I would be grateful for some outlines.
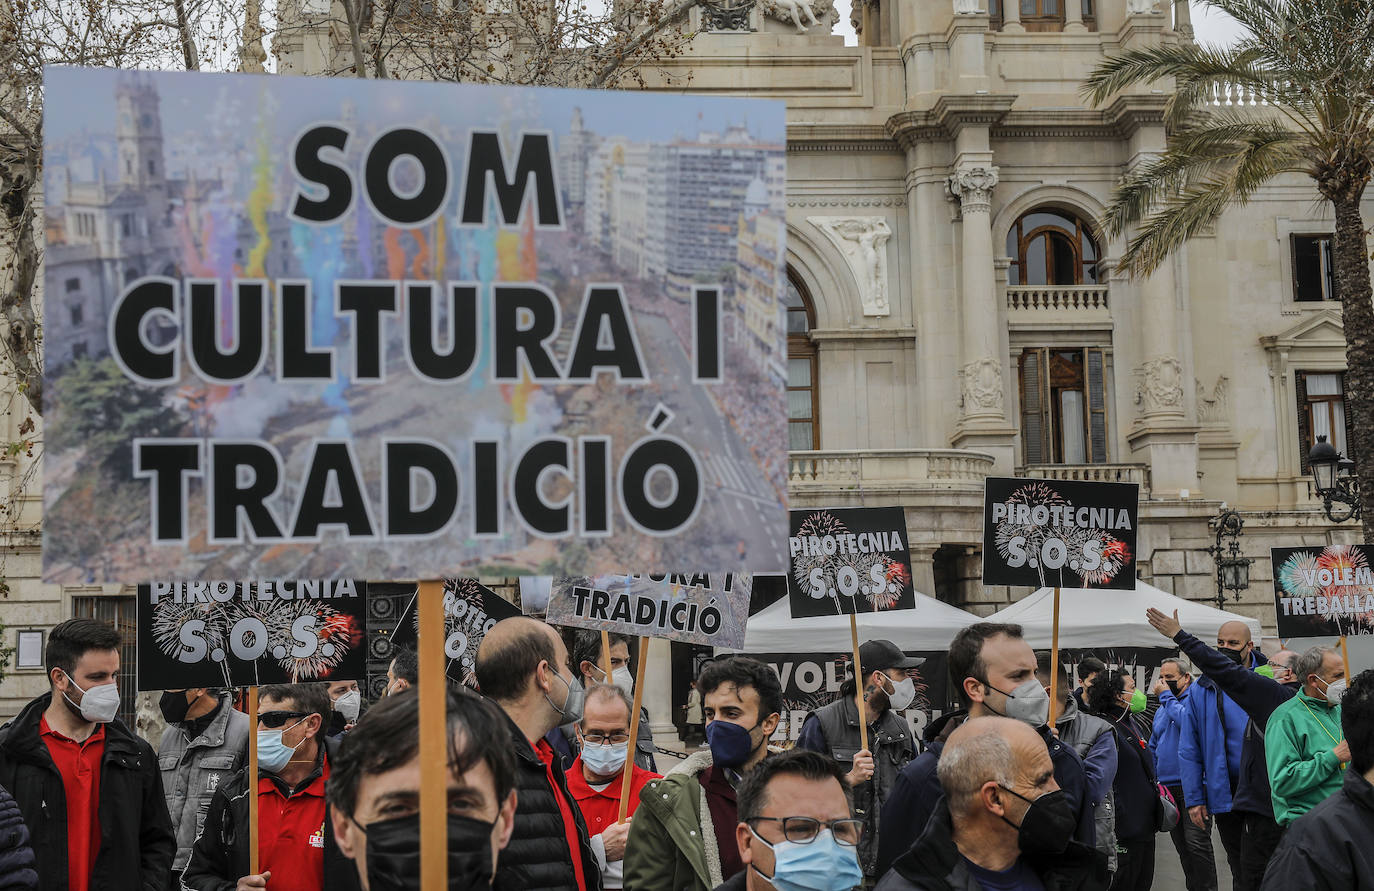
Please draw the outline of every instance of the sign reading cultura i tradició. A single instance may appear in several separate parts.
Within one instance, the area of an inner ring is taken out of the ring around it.
[[[785,566],[784,105],[754,100],[429,83],[48,68],[45,77],[45,141],[48,207],[47,294],[62,296],[46,327],[49,448],[45,458],[45,578],[52,582],[126,581],[141,578],[272,578],[289,574],[383,579],[468,576],[485,567],[561,574],[691,566],[710,572]],[[627,198],[617,184],[634,181],[643,187]]]

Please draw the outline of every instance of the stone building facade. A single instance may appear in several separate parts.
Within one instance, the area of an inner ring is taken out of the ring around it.
[[[1216,597],[1210,521],[1226,503],[1245,518],[1244,553],[1255,558],[1250,589],[1227,605],[1274,628],[1269,547],[1357,541],[1358,527],[1327,522],[1312,494],[1303,459],[1317,434],[1344,439],[1342,393],[1345,352],[1339,306],[1331,297],[1329,243],[1334,220],[1308,180],[1295,175],[1272,182],[1145,280],[1133,280],[1116,266],[1124,241],[1105,237],[1100,227],[1111,188],[1123,173],[1164,149],[1164,92],[1144,87],[1094,109],[1079,94],[1085,75],[1108,53],[1192,39],[1186,4],[1142,0],[1020,0],[863,0],[855,5],[858,47],[831,33],[836,14],[825,0],[724,0],[691,10],[692,45],[666,69],[692,78],[671,88],[779,99],[788,109],[786,254],[789,274],[790,491],[796,507],[897,505],[905,508],[917,589],[984,615],[1027,593],[979,584],[982,482],[992,473],[1140,483],[1139,569],[1143,578],[1181,596],[1202,600]],[[55,589],[37,583],[36,487],[30,487],[24,523],[8,537],[6,638],[121,598],[117,589]],[[582,142],[563,182],[575,213],[609,213],[619,197],[606,191],[611,149]],[[279,70],[318,74],[346,52],[346,34],[322,21],[279,43]],[[0,718],[44,687],[42,669],[20,669],[0,686]],[[1223,89],[1217,105],[1253,115],[1267,112],[1257,97]],[[653,196],[624,195],[653,229]],[[741,258],[768,246],[763,233],[753,243],[727,246]],[[1,463],[13,481],[30,472],[22,459]]]

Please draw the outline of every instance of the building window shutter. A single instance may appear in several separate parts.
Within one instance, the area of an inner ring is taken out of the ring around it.
[[[1020,361],[1021,396],[1022,415],[1021,430],[1025,463],[1029,465],[1053,463],[1050,451],[1051,435],[1049,415],[1048,380],[1048,352],[1044,347],[1023,351]]]
[[[1107,424],[1105,397],[1105,358],[1102,349],[1089,348],[1085,350],[1085,373],[1088,434],[1088,463],[1102,464],[1108,461]]]
[[[1301,473],[1305,475],[1309,472],[1307,456],[1310,448],[1311,434],[1311,422],[1306,385],[1306,371],[1295,371],[1295,391],[1297,403],[1298,438],[1300,467]]]

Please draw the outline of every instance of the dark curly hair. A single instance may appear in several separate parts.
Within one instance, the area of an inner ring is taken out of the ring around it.
[[[1113,721],[1120,720],[1125,707],[1121,703],[1121,697],[1125,691],[1125,679],[1128,673],[1123,669],[1107,669],[1098,674],[1087,691],[1086,706],[1089,713]]]

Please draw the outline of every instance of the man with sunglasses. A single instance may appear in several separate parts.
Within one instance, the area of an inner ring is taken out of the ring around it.
[[[347,891],[358,888],[357,871],[338,849],[333,832],[327,831],[329,813],[324,793],[338,745],[323,734],[331,706],[325,684],[266,685],[260,688],[257,736],[258,776],[251,788],[245,768],[217,790],[181,880],[184,887],[198,891],[246,891],[269,888],[296,891]],[[259,872],[250,874],[249,793],[258,795]]]
[[[934,813],[913,846],[900,856],[876,887],[876,891],[964,891],[969,888],[1010,889],[1017,891],[1099,891],[1108,887],[1106,856],[1072,839],[1078,821],[1055,777],[1055,766],[1041,736],[1025,722],[1003,717],[972,717],[951,734],[942,751],[937,770],[943,797],[937,800]]]
[[[850,787],[842,770],[833,759],[809,750],[795,749],[765,760],[743,779],[738,789],[738,817],[736,844],[745,869],[717,887],[716,891],[782,891],[797,888],[849,891],[862,885],[864,877],[857,857],[864,822],[854,817]]]
[[[642,787],[659,776],[629,761],[629,730],[632,702],[621,687],[594,682],[587,691],[582,718],[576,726],[580,755],[575,759],[567,777],[570,792],[581,812],[591,838],[591,846],[601,871],[604,890],[621,889],[623,885],[623,859],[631,822]],[[627,766],[632,770],[626,822],[618,823],[624,772]]]

